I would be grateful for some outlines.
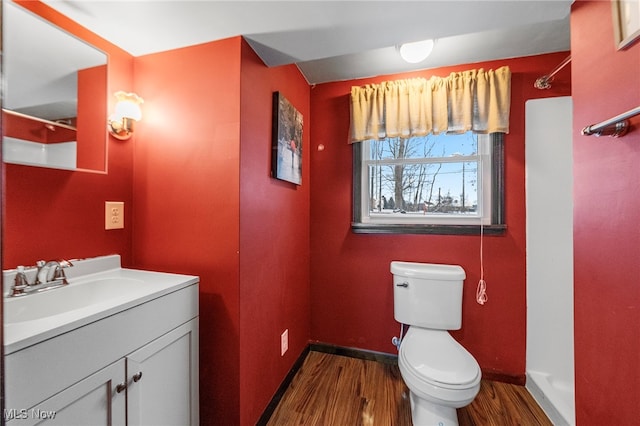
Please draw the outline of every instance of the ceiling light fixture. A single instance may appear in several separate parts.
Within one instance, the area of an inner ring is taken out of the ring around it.
[[[427,40],[419,41],[418,42],[406,43],[399,46],[399,51],[400,55],[406,62],[411,63],[418,63],[423,61],[429,56],[432,51],[435,44],[435,41],[431,39]]]

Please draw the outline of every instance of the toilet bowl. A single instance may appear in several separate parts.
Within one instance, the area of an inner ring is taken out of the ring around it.
[[[450,335],[448,331],[461,328],[462,297],[462,284],[466,275],[460,266],[403,262],[392,262],[391,271],[394,276],[394,315],[397,321],[411,326],[400,344],[398,362],[401,376],[409,389],[413,426],[439,426],[458,425],[456,409],[467,405],[473,401],[480,389],[481,371],[477,362],[471,354]]]
[[[466,406],[474,400],[480,388],[481,372],[478,364],[471,354],[452,338],[448,331],[416,328],[412,326],[402,341],[398,359],[400,372],[411,394],[413,425],[417,426],[428,425],[458,425],[456,409]]]

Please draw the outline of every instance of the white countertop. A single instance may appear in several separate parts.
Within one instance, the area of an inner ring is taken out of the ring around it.
[[[114,255],[97,258],[75,261],[73,267],[66,269],[69,285],[40,293],[14,297],[4,297],[5,306],[14,303],[47,302],[46,297],[55,302],[56,298],[64,298],[69,292],[102,280],[120,280],[126,284],[128,280],[135,280],[140,285],[131,286],[131,291],[120,285],[114,294],[104,300],[93,301],[85,306],[36,319],[12,322],[10,318],[6,318],[8,309],[5,308],[4,335],[4,347],[6,355],[114,314],[131,308],[188,286],[198,283],[200,279],[196,276],[120,268],[120,255]],[[15,270],[4,271],[5,282],[12,284]],[[43,299],[29,299],[39,297]]]

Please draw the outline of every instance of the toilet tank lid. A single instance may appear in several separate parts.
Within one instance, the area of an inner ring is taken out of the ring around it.
[[[466,276],[464,269],[458,265],[437,264],[427,263],[408,262],[398,261],[392,261],[391,263],[390,270],[392,274],[411,278],[411,277],[427,279],[448,280],[464,280]]]

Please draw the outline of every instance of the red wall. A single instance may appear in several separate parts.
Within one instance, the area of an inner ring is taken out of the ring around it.
[[[392,260],[461,264],[467,274],[463,296],[463,329],[452,334],[477,358],[485,374],[520,382],[524,381],[526,328],[525,249],[525,194],[524,169],[525,101],[533,98],[570,95],[569,70],[565,68],[556,78],[551,90],[541,91],[532,87],[535,79],[549,72],[568,55],[563,53],[444,68],[434,70],[318,85],[311,90],[312,128],[311,253],[311,335],[313,340],[339,345],[391,353],[395,351],[390,339],[399,333],[399,326],[393,318],[393,297],[389,267]],[[510,66],[512,73],[512,95],[510,133],[505,137],[506,221],[508,228],[504,236],[485,236],[484,250],[485,272],[489,301],[484,307],[475,302],[476,286],[479,280],[479,236],[413,235],[370,235],[354,234],[350,231],[352,186],[352,148],[347,142],[349,131],[349,96],[351,86],[412,77],[446,76],[451,72],[476,68],[495,69],[504,65]],[[322,152],[316,149],[321,143],[326,147]]]
[[[202,424],[255,424],[285,376],[309,340],[309,159],[305,159],[303,187],[277,181],[270,177],[271,145],[271,97],[273,91],[280,90],[309,118],[309,88],[296,66],[267,69],[241,37],[135,58],[135,90],[145,98],[144,118],[136,134],[134,186],[135,203],[134,226],[134,263],[135,267],[200,275],[200,400]],[[280,333],[289,327],[289,352],[280,357]]]
[[[13,268],[20,264],[33,265],[39,259],[47,259],[89,257],[114,253],[121,254],[125,265],[131,262],[131,226],[121,230],[104,231],[104,201],[124,201],[126,206],[132,206],[132,189],[133,141],[123,142],[108,138],[109,174],[74,172],[8,164],[3,164],[5,189],[3,231],[3,268]],[[132,57],[120,49],[81,27],[40,2],[27,1],[19,3],[46,18],[104,51],[109,55],[108,87],[110,92],[120,89],[129,90],[132,86]],[[130,209],[125,208],[125,223],[130,223]]]
[[[610,2],[578,1],[572,7],[571,24],[572,72],[574,107],[574,259],[576,420],[579,425],[595,425],[610,424],[625,425],[638,424],[640,369],[640,235],[639,231],[640,211],[640,116],[632,120],[636,130],[619,139],[581,136],[580,130],[587,125],[598,123],[640,105],[640,41],[625,51],[617,51],[614,45]]]
[[[239,342],[240,336],[239,311],[239,232],[240,38],[234,38],[135,58],[135,89],[145,100],[143,118],[136,132],[134,187],[135,202],[134,225],[134,265],[140,268],[200,275],[200,402],[202,423],[239,424]]]
[[[242,44],[241,95],[240,248],[240,365],[241,425],[254,425],[295,361],[307,345],[310,336],[309,263],[310,148],[311,120],[309,86],[295,65],[267,69],[247,43]],[[272,94],[279,90],[303,116],[303,139],[302,143],[303,163],[302,186],[270,178],[272,111]],[[280,356],[280,335],[285,329],[289,329],[289,350],[284,356]]]
[[[108,73],[107,66],[98,66],[82,70],[78,74],[78,106],[77,139],[82,142],[77,145],[77,167],[86,169],[99,170],[107,170],[106,151],[101,149],[104,138],[105,119],[108,115],[107,108],[108,91],[106,89],[106,85]]]

